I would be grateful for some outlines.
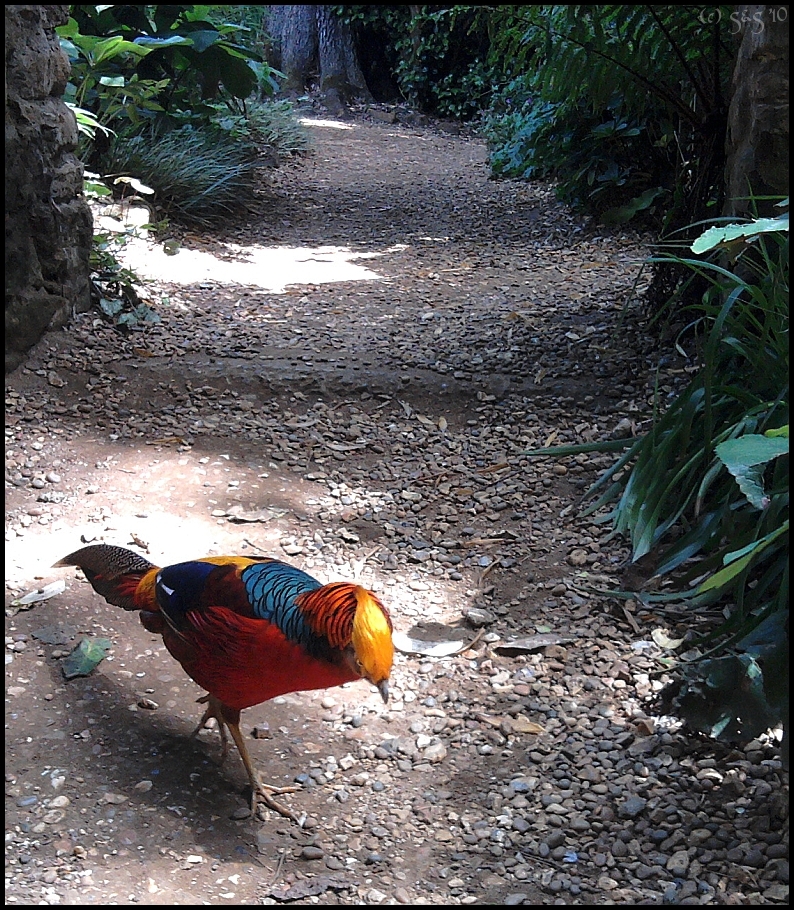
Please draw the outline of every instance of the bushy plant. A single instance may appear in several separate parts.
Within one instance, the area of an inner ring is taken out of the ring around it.
[[[81,157],[113,187],[121,174],[140,180],[157,191],[153,204],[165,214],[195,224],[209,225],[216,218],[244,209],[252,194],[256,151],[270,152],[268,163],[277,164],[280,156],[305,146],[298,122],[282,105],[266,110],[259,100],[251,102],[253,117],[248,117],[248,96],[274,93],[276,72],[267,65],[246,38],[250,28],[241,22],[223,20],[220,6],[72,6],[72,19],[57,31],[73,67],[66,95],[81,125]],[[247,17],[262,24],[260,14]]]
[[[189,6],[71,6],[72,19],[57,30],[73,68],[65,99],[92,111],[102,125],[124,135],[133,135],[151,126],[159,130],[187,122],[206,122],[213,113],[207,102],[217,97],[246,99],[262,80],[262,70],[270,70],[257,53],[232,40],[239,27],[233,24],[215,24],[206,18],[207,7]]]
[[[710,206],[720,207],[726,114],[725,99],[734,55],[729,40],[729,8],[719,8],[714,16],[698,18],[689,7],[561,6],[498,7],[492,14],[493,54],[509,62],[513,79],[497,98],[488,119],[487,128],[494,175],[530,176],[540,171],[556,180],[561,198],[615,224],[638,215],[654,216],[655,227],[676,227],[708,216]],[[518,95],[518,105],[506,112],[501,99]],[[664,194],[666,199],[664,212],[658,204]]]
[[[296,116],[292,103],[286,100],[257,102],[248,105],[245,114],[234,114],[227,111],[218,111],[217,124],[229,133],[231,137],[254,143],[258,147],[266,147],[274,153],[278,159],[304,154],[311,148],[311,138],[309,132]]]
[[[711,260],[668,256],[708,280],[709,288],[700,304],[689,311],[704,330],[703,364],[691,381],[653,422],[649,430],[636,439],[536,450],[530,454],[572,454],[587,451],[627,450],[588,490],[586,514],[592,514],[630,541],[633,562],[650,555],[655,563],[654,591],[628,592],[643,604],[676,601],[696,611],[717,604],[728,616],[706,635],[689,633],[671,644],[685,653],[665,663],[675,676],[661,701],[698,729],[727,740],[745,741],[787,717],[789,473],[788,466],[789,382],[788,284],[788,212],[778,218],[715,226],[691,246],[696,254],[712,253]]]
[[[669,189],[654,182],[666,178],[654,155],[650,124],[647,118],[624,116],[621,95],[615,95],[597,115],[582,104],[575,106],[533,100],[526,77],[517,77],[502,90],[498,101],[483,121],[483,133],[489,145],[489,160],[492,174],[496,177],[527,179],[552,178],[558,198],[576,208],[593,213],[604,223],[625,223],[642,212],[646,219],[653,215],[661,223],[661,202],[669,196]]]
[[[490,57],[489,9],[483,7],[455,5],[445,7],[419,5],[415,6],[340,6],[335,8],[353,30],[368,80],[379,86],[383,83],[394,84],[402,97],[421,111],[450,119],[470,120],[487,107],[496,83],[499,68]],[[369,50],[374,39],[383,50],[377,62],[379,70],[389,70],[389,79],[384,80],[371,64]]]

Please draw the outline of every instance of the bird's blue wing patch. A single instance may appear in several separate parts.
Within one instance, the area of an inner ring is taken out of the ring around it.
[[[273,560],[254,564],[242,570],[241,577],[250,603],[256,616],[278,626],[287,638],[307,645],[316,637],[306,622],[296,601],[297,596],[321,587],[320,582],[301,570],[290,565]]]

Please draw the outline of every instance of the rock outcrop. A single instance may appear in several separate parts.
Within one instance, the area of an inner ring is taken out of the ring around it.
[[[69,74],[69,62],[60,48],[55,28],[69,19],[67,5],[16,5],[5,7],[5,77],[5,157],[6,233],[5,237],[6,293],[6,373],[24,361],[25,354],[50,326],[64,324],[72,312],[84,310],[90,306],[89,257],[92,238],[92,216],[82,192],[83,166],[75,155],[78,133],[75,118],[62,99]]]

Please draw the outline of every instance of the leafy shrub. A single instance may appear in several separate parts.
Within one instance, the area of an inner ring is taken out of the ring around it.
[[[362,63],[368,82],[378,88],[385,86],[387,95],[394,88],[415,107],[423,112],[453,119],[469,120],[487,107],[500,69],[490,58],[489,9],[482,7],[453,6],[444,8],[421,6],[338,6],[335,11],[350,25],[362,57]],[[377,43],[383,50],[378,59],[372,59],[372,46]],[[388,79],[383,76],[383,69],[388,70]]]
[[[570,205],[595,214],[604,223],[625,223],[642,211],[646,216],[660,212],[659,203],[667,194],[663,186],[653,185],[655,180],[664,179],[657,161],[655,174],[649,170],[655,159],[647,118],[628,118],[623,114],[621,95],[614,95],[602,113],[594,114],[583,105],[572,106],[532,100],[525,78],[513,80],[500,94],[500,102],[483,120],[483,133],[488,141],[491,172],[496,177],[527,179],[554,178],[558,198]]]
[[[308,130],[301,124],[296,116],[291,102],[285,100],[259,102],[248,106],[245,114],[235,114],[219,111],[216,123],[223,129],[227,131],[232,138],[239,138],[252,142],[258,147],[264,146],[272,150],[279,159],[304,154],[311,148],[311,139]]]
[[[104,158],[109,146],[111,132],[124,139],[144,134],[160,134],[187,124],[207,126],[216,115],[215,101],[222,100],[232,109],[256,91],[272,95],[275,90],[274,73],[256,52],[233,41],[241,27],[233,23],[212,22],[205,17],[210,8],[197,6],[88,6],[71,6],[72,17],[67,24],[57,29],[62,47],[71,61],[71,77],[64,96],[67,103],[91,113],[104,130],[82,139],[78,154],[97,171],[106,171]]]
[[[118,261],[117,254],[129,238],[129,233],[121,234],[95,231],[90,260],[93,300],[104,319],[123,331],[161,322],[159,314],[140,298],[138,293],[140,282],[135,272],[122,266]],[[101,189],[107,189],[100,184]]]
[[[630,539],[633,562],[651,553],[656,563],[655,583],[663,589],[660,593],[631,592],[643,604],[676,600],[694,610],[718,604],[729,616],[707,635],[686,634],[673,646],[689,648],[681,657],[665,662],[674,672],[674,681],[663,694],[662,703],[680,713],[697,729],[725,739],[745,741],[787,717],[788,537],[789,338],[788,333],[788,213],[778,218],[712,228],[692,245],[693,252],[730,255],[732,264],[669,256],[709,281],[709,289],[691,315],[705,330],[702,368],[646,433],[636,439],[536,450],[530,454],[557,454],[628,449],[588,490],[586,514],[598,513],[597,521],[611,523],[613,532]]]
[[[499,7],[492,11],[493,39],[491,54],[509,62],[513,78],[496,98],[486,124],[494,176],[550,176],[559,182],[559,194],[565,201],[589,210],[608,222],[623,223],[639,213],[655,217],[655,227],[676,227],[707,217],[709,207],[720,205],[726,120],[725,99],[734,56],[727,36],[730,22],[726,7],[709,28],[692,16],[692,8],[560,5],[549,7]],[[519,102],[506,112],[503,97]],[[665,216],[657,203],[667,193]]]

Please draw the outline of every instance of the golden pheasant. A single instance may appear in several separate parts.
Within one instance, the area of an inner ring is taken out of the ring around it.
[[[259,798],[272,809],[295,820],[295,815],[270,795],[286,792],[262,783],[252,763],[240,729],[240,711],[286,693],[328,687],[363,678],[374,684],[386,702],[393,659],[392,624],[388,611],[372,592],[353,583],[339,582],[324,585],[302,570],[274,559],[237,556],[208,557],[159,568],[129,549],[103,544],[83,547],[58,561],[55,566],[79,566],[95,590],[110,603],[138,613],[146,630],[161,634],[167,650],[208,694],[198,701],[208,705],[194,735],[214,716],[218,724],[225,756],[228,749],[225,727],[230,731],[242,759],[252,788],[252,810]]]

